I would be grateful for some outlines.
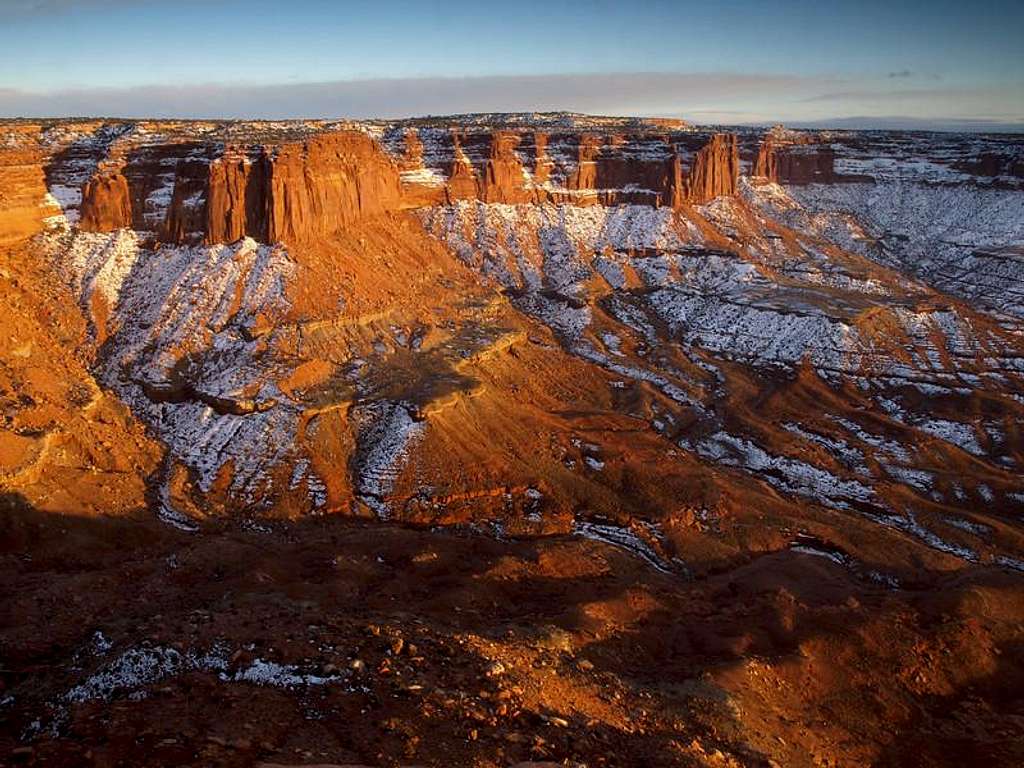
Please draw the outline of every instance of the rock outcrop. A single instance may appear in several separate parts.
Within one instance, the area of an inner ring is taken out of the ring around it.
[[[778,169],[775,151],[775,145],[771,134],[767,134],[761,141],[758,146],[751,170],[751,176],[763,178],[773,182],[778,181]]]
[[[231,243],[248,236],[262,242],[293,241],[330,233],[361,219],[400,207],[402,198],[397,167],[364,133],[350,131],[326,133],[305,141],[268,146],[229,146],[211,156],[211,148],[192,149],[178,158],[169,179],[157,170],[141,171],[151,161],[143,154],[128,160],[124,170],[98,172],[82,187],[81,228],[86,231],[105,232],[125,227],[154,231],[162,241],[173,243]],[[165,211],[151,211],[163,196]],[[158,175],[166,185],[161,189],[157,184]]]
[[[206,204],[206,240],[210,243],[230,243],[248,236],[260,241],[266,240],[268,221],[266,213],[266,196],[268,163],[263,156],[252,158],[243,152],[228,154],[210,163],[209,168]]]
[[[735,193],[739,177],[739,160],[736,136],[731,134],[716,134],[697,154],[685,184],[685,202],[701,204],[720,196],[727,196]]]
[[[57,212],[56,208],[47,202],[47,192],[45,179],[38,154],[29,150],[10,150],[0,152],[0,245],[16,242],[30,236],[41,229],[44,218]]]
[[[514,134],[506,132],[496,132],[491,138],[491,153],[484,172],[481,198],[486,202],[511,203],[522,203],[530,201],[534,196],[525,188],[524,182],[526,177],[524,167],[515,151],[520,142],[520,138]]]
[[[830,146],[814,146],[809,148],[795,148],[775,154],[776,177],[779,182],[791,184],[830,183],[837,181],[835,169],[835,152]]]
[[[509,204],[544,203],[587,205],[647,204],[659,207],[704,203],[717,196],[734,194],[740,170],[736,135],[687,131],[667,132],[668,123],[657,131],[625,132],[602,130],[552,132],[521,128],[397,128],[388,133],[346,129],[316,131],[259,142],[257,135],[238,141],[197,140],[192,136],[159,141],[146,139],[152,132],[113,131],[111,140],[96,146],[93,170],[73,186],[81,186],[80,226],[84,231],[105,232],[127,227],[172,244],[233,243],[246,236],[265,243],[297,241],[322,236],[388,211],[470,200]],[[81,174],[82,150],[76,150],[67,175]]]
[[[476,170],[465,153],[462,149],[460,138],[457,134],[453,134],[452,139],[453,145],[451,162],[449,166],[448,177],[446,192],[448,202],[465,199],[476,199],[480,193],[480,187]]]
[[[330,233],[360,220],[401,207],[401,191],[397,167],[367,135],[357,132],[341,132],[322,135],[302,143],[283,145],[270,155],[267,184],[267,238],[269,242],[299,240]]]
[[[84,185],[82,193],[81,216],[80,226],[83,230],[97,232],[108,232],[132,226],[133,221],[132,214],[131,195],[127,179],[119,170],[99,172]]]

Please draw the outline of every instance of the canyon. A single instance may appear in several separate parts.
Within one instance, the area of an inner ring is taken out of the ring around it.
[[[1000,135],[702,127],[679,122],[544,112],[358,121],[0,121],[0,276],[6,311],[0,321],[0,481],[4,514],[0,570],[12,596],[3,610],[0,751],[40,764],[133,764],[144,756],[170,764],[337,763],[507,766],[533,760],[560,764],[758,766],[1020,764],[1024,732],[1024,137]]]

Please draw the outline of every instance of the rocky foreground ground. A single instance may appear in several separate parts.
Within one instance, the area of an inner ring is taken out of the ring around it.
[[[466,530],[430,531],[322,520],[227,529],[194,536],[149,521],[63,518],[7,506],[0,568],[8,596],[3,609],[4,708],[3,753],[11,765],[196,765],[311,764],[508,766],[525,761],[594,765],[1015,765],[1024,757],[1020,632],[1024,605],[1018,577],[997,569],[941,576],[926,574],[897,592],[855,577],[833,559],[790,548],[722,565],[696,580],[658,572],[618,548],[568,536],[507,542]]]

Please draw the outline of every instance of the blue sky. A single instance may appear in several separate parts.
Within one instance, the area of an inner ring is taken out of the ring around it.
[[[590,112],[677,115],[705,122],[793,122],[855,118],[1024,123],[1024,0],[987,3],[811,0],[688,2],[466,2],[352,2],[247,0],[0,0],[0,114],[74,114],[257,117],[389,116],[501,109],[576,109]]]

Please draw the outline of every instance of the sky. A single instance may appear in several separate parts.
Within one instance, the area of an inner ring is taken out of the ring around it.
[[[0,0],[0,116],[53,116],[278,118],[394,117],[486,111],[570,110],[588,113],[680,117],[697,122],[1024,130],[1024,0],[964,2],[905,0],[709,0],[685,2],[521,0],[497,4],[486,0],[338,2],[303,0]]]

